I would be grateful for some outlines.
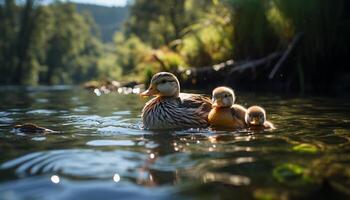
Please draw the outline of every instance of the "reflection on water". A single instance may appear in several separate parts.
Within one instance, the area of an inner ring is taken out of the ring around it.
[[[345,199],[350,198],[350,122],[350,101],[342,99],[314,97],[304,98],[284,97],[262,94],[238,94],[238,102],[246,106],[258,104],[266,108],[269,119],[275,123],[278,129],[261,133],[239,132],[216,132],[208,130],[192,129],[181,131],[152,132],[141,130],[140,112],[146,100],[139,98],[136,94],[124,95],[112,93],[100,96],[75,88],[62,86],[58,87],[22,88],[0,88],[0,115],[0,199],[113,199],[117,198],[138,199],[147,198],[151,199],[186,198],[210,198],[265,199],[308,199],[312,198]],[[13,124],[31,122],[59,132],[51,135],[30,135],[13,133],[12,128]]]

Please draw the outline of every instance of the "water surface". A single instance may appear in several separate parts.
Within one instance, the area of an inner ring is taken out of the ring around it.
[[[279,129],[262,133],[242,132],[217,132],[194,129],[179,131],[152,132],[141,130],[140,112],[146,100],[134,94],[127,95],[115,93],[97,96],[95,93],[72,87],[59,86],[55,87],[23,88],[12,87],[0,88],[0,199],[148,199],[203,199],[231,198],[242,199],[308,199],[312,198],[327,199],[350,199],[350,114],[350,99],[319,97],[287,97],[264,94],[237,93],[239,103],[247,106],[258,104],[266,108],[269,120],[273,121]],[[13,132],[12,126],[20,123],[31,122],[59,132],[51,135],[29,135]]]

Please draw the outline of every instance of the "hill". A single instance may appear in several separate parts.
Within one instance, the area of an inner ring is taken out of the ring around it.
[[[127,18],[128,14],[128,7],[111,7],[103,6],[88,4],[83,4],[75,3],[78,12],[87,12],[91,13],[91,14],[99,28],[101,36],[101,39],[105,42],[111,42],[116,31],[120,30],[121,27],[125,19]]]

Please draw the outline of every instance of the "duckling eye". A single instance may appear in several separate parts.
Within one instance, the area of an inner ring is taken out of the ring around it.
[[[226,98],[232,96],[229,94],[225,94],[224,97]]]
[[[160,83],[163,84],[167,82],[166,80],[161,80]]]

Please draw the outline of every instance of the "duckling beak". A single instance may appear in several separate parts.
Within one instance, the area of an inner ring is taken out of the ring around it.
[[[141,97],[146,97],[155,95],[159,92],[158,91],[154,85],[150,85],[150,87],[145,91],[141,93],[140,94]]]
[[[217,107],[218,105],[218,100],[214,98],[212,98],[212,107]]]
[[[223,99],[219,97],[220,98],[216,98],[214,99],[213,97],[212,102],[212,107],[224,107],[222,106],[226,104],[225,103]]]
[[[252,118],[252,121],[250,123],[250,124],[255,125],[259,125],[259,119],[256,117]]]

